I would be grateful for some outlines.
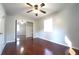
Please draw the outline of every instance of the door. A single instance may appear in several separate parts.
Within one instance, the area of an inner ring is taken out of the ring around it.
[[[33,38],[33,23],[31,22],[27,22],[26,25],[26,37],[28,38],[29,37]]]

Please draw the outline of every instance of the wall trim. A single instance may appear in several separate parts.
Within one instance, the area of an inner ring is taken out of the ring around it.
[[[57,44],[62,45],[68,47],[67,45],[59,43],[52,41],[48,40],[46,41],[53,42]],[[79,48],[72,46],[72,48],[79,50]],[[45,38],[35,37],[33,38],[39,38],[45,40],[46,40]]]
[[[6,45],[8,43],[14,42],[16,41],[6,41]]]

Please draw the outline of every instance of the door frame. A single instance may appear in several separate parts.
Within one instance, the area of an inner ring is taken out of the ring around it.
[[[17,43],[17,20],[15,20],[15,43]]]
[[[17,18],[15,21],[15,43],[17,43]],[[32,37],[33,39],[33,35],[34,29],[33,31],[34,23],[32,22],[28,21],[25,23],[29,22],[32,23]]]

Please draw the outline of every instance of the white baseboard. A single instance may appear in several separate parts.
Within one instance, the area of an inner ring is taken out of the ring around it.
[[[55,43],[61,45],[68,47],[66,44],[58,43],[53,41],[47,40],[47,41]],[[72,46],[72,48],[79,50],[79,48]],[[35,37],[33,38],[38,38],[46,40],[45,38]]]
[[[6,45],[8,43],[14,42],[16,41],[6,41]]]

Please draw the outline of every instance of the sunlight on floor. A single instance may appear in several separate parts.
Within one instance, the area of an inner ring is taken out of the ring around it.
[[[70,55],[76,55],[76,53],[71,47],[69,50]]]
[[[21,53],[23,53],[24,49],[24,47],[21,47],[20,52]]]
[[[68,51],[69,54],[70,52],[70,55],[76,55],[76,53],[72,48],[72,43],[67,36],[65,36],[65,40],[66,44],[70,47]]]
[[[46,48],[44,51],[46,52],[43,54],[48,55],[53,55],[53,54],[50,50]]]

